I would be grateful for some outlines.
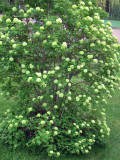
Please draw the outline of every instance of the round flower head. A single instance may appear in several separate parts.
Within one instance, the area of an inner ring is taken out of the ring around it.
[[[84,55],[84,51],[80,51],[79,53],[80,55]]]
[[[57,46],[57,42],[55,41],[52,43],[52,47],[56,47]]]
[[[52,124],[54,123],[53,120],[48,121]]]
[[[28,107],[28,111],[31,112],[33,110],[31,106],[29,109]]]
[[[42,74],[37,72],[36,71],[36,75],[39,77],[41,77]]]
[[[15,58],[11,57],[10,56],[9,61],[13,61],[14,59]]]
[[[39,123],[44,124],[45,124],[45,121],[42,121]]]
[[[23,41],[22,46],[27,46],[27,44],[28,43],[24,42]]]
[[[52,113],[49,111],[46,113],[49,115]]]
[[[15,126],[18,126],[18,123],[15,123]]]
[[[36,7],[36,11],[40,11],[40,7]]]
[[[23,15],[25,18],[29,16],[28,15],[27,13],[23,13],[25,14]]]
[[[25,12],[23,11],[25,10],[21,9],[20,8],[19,13],[23,14]]]
[[[30,68],[33,69],[34,67],[34,65],[30,64]]]
[[[54,109],[58,109],[58,106],[56,105],[54,105]]]
[[[44,30],[44,27],[42,26],[41,25],[40,30]]]
[[[51,150],[50,153],[51,154],[55,153]]]
[[[57,152],[57,156],[60,156],[60,152]]]
[[[5,35],[1,35],[1,38],[4,39],[5,39]]]
[[[46,24],[48,26],[52,25],[52,22],[51,21],[47,21]]]
[[[67,43],[65,42],[63,42],[61,46],[61,49],[63,49],[67,48]]]
[[[26,74],[30,74],[30,71],[26,71]]]
[[[46,79],[47,77],[47,75],[43,75],[43,78]]]
[[[61,98],[65,95],[62,93],[60,93],[59,96]]]
[[[59,70],[60,68],[61,67],[57,66],[56,65],[55,70]]]
[[[84,69],[84,73],[87,73],[89,71],[86,69]]]
[[[24,117],[21,115],[18,117],[21,119]]]
[[[40,36],[40,32],[36,32],[35,34],[36,36]]]
[[[17,10],[16,6],[15,8],[14,6],[12,9],[13,12],[16,12]]]
[[[89,153],[89,151],[87,150],[85,150],[85,153]]]
[[[68,130],[68,134],[71,134],[71,130]]]
[[[79,101],[81,99],[78,97],[76,97],[76,101]]]
[[[46,134],[49,134],[51,132],[47,131],[46,130]]]
[[[68,100],[71,101],[72,100],[71,96],[68,96]]]
[[[36,117],[40,117],[41,116],[39,112],[36,116]]]
[[[77,9],[77,6],[75,5],[72,6],[73,9]]]
[[[90,1],[87,3],[90,5],[92,5],[92,2]]]
[[[95,122],[95,120],[90,120],[92,121],[90,122],[94,124]]]
[[[12,46],[14,49],[17,48],[17,44],[13,44]]]
[[[87,55],[88,59],[92,59],[93,57],[93,55],[88,55],[88,57]]]
[[[98,63],[98,60],[97,59],[93,59],[93,62]]]
[[[56,131],[54,131],[54,135],[57,135],[59,133]]]
[[[13,21],[15,23],[19,22],[18,21],[18,18],[14,18]]]
[[[36,82],[41,82],[41,80],[42,79],[38,78],[37,77]]]
[[[13,124],[10,124],[9,127],[12,128],[13,126]]]
[[[21,122],[22,124],[26,124],[26,120],[22,120]]]
[[[11,23],[11,19],[9,17],[6,21],[6,23]]]
[[[21,64],[21,68],[25,68],[25,64]]]
[[[58,130],[58,127],[54,127],[55,130]]]
[[[62,23],[62,19],[61,18],[57,18],[59,19],[56,19],[56,23],[60,23],[61,24]]]

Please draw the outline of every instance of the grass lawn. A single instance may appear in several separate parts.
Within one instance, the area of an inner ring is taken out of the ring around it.
[[[104,20],[105,22],[105,24],[109,21],[111,22],[113,28],[120,28],[120,21],[112,20]]]
[[[103,147],[97,146],[92,150],[90,154],[80,156],[76,155],[73,156],[69,155],[65,157],[60,157],[59,160],[120,160],[120,91],[116,91],[116,92],[112,99],[111,99],[106,107],[107,119],[108,124],[111,130],[111,132],[110,136],[107,140],[107,142],[106,146],[101,146]],[[55,158],[49,158],[46,156],[41,156],[41,154],[40,153],[36,154],[34,152],[30,152],[23,150],[15,151],[11,151],[6,147],[2,145],[0,145],[0,160],[55,160]],[[12,104],[16,105],[15,104],[12,100],[8,102],[3,99],[1,95],[0,98],[0,116],[2,115],[2,111],[3,112],[8,108],[10,108]]]

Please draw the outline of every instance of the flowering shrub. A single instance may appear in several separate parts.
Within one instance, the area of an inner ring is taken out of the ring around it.
[[[111,98],[115,87],[118,87],[118,83],[119,79],[116,74],[119,70],[119,46],[116,37],[112,36],[111,24],[108,22],[106,26],[100,16],[103,16],[103,12],[100,7],[96,7],[96,1],[79,1],[61,0],[63,1],[56,0],[47,5],[47,2],[39,7],[33,8],[27,5],[22,9],[19,10],[15,7],[12,8],[12,12],[8,15],[3,16],[0,22],[1,27],[0,36],[0,61],[1,79],[3,95],[7,98],[13,97],[16,102],[16,107],[5,112],[5,116],[0,125],[0,137],[2,141],[16,148],[21,146],[32,147],[39,147],[41,151],[47,152],[49,156],[54,156],[58,157],[62,154],[72,153],[73,154],[88,153],[94,144],[104,142],[106,138],[109,134],[110,130],[106,123],[105,109],[101,108],[105,102],[107,97]]]

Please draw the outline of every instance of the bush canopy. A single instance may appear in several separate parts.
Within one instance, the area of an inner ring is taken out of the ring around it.
[[[7,98],[5,99],[12,98],[16,101],[16,106],[11,109],[6,111],[0,126],[0,139],[4,142],[15,148],[20,147],[39,148],[39,151],[47,152],[49,156],[58,156],[69,153],[74,154],[88,153],[95,143],[103,143],[109,134],[110,130],[106,123],[105,109],[103,107],[107,97],[111,98],[115,87],[118,87],[119,78],[116,73],[119,71],[119,52],[120,48],[116,37],[112,35],[112,30],[110,22],[105,25],[103,20],[101,19],[105,14],[103,10],[99,7],[97,7],[97,3],[95,0],[91,1],[54,0],[45,1],[41,0],[38,7],[33,8],[27,4],[20,9],[13,7],[10,13],[3,16],[0,21],[0,66],[1,76],[0,81],[2,85],[2,94]]]

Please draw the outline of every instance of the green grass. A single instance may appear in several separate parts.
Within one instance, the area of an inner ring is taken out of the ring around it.
[[[120,160],[120,91],[116,91],[116,92],[112,99],[110,100],[109,101],[108,105],[106,106],[107,122],[111,130],[111,133],[108,139],[107,140],[107,144],[104,146],[97,146],[92,150],[90,154],[80,156],[74,155],[74,156],[69,155],[65,157],[60,157],[59,160]],[[42,156],[40,153],[36,154],[33,152],[28,152],[27,150],[11,151],[6,147],[2,145],[0,145],[0,160],[51,160],[51,159],[46,156]],[[14,102],[12,101],[7,101],[0,97],[0,114],[1,116],[2,112],[11,107]],[[52,159],[53,160],[55,160],[55,158]]]
[[[104,20],[105,22],[105,24],[109,21],[111,22],[113,28],[120,28],[120,21],[112,20]]]

